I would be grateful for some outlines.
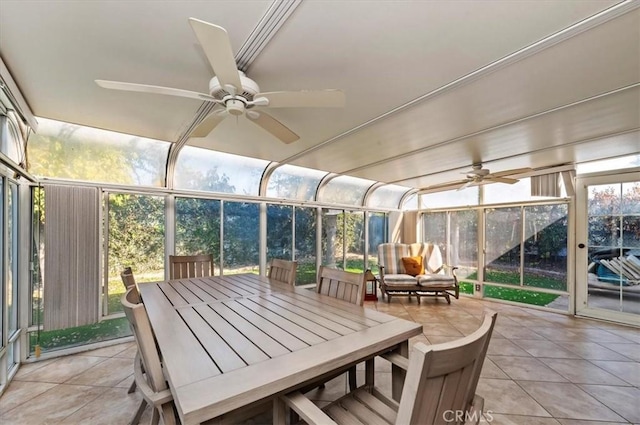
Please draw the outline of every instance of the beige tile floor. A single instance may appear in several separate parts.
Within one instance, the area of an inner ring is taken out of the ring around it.
[[[435,344],[462,337],[476,329],[484,312],[489,309],[498,311],[498,319],[477,392],[485,398],[485,423],[504,425],[597,425],[627,423],[640,424],[640,330],[614,324],[467,298],[453,301],[451,305],[432,299],[424,299],[420,305],[397,296],[389,305],[385,302],[367,303],[367,307],[424,324],[424,334],[412,340]],[[0,399],[0,425],[20,424],[127,424],[139,402],[139,393],[127,394],[135,349],[131,342],[71,356],[23,365],[5,393]],[[315,389],[308,396],[322,405],[345,393],[347,384],[343,375],[330,383],[323,390]],[[386,392],[389,388],[390,368],[387,362],[376,362],[376,380]],[[269,424],[269,414],[251,419],[247,424]],[[148,423],[151,414],[147,408],[142,423]]]

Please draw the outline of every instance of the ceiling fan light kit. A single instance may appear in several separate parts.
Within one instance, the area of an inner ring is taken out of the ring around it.
[[[227,31],[222,27],[193,18],[189,18],[189,22],[213,70],[215,75],[209,82],[209,94],[173,88],[142,84],[100,80],[95,80],[99,86],[110,89],[185,97],[213,103],[220,105],[201,121],[191,133],[189,137],[205,137],[229,115],[237,117],[244,115],[252,122],[271,134],[284,143],[291,143],[299,139],[298,135],[266,112],[251,111],[251,109],[264,107],[281,108],[322,107],[344,107],[345,101],[344,92],[337,90],[282,91],[260,93],[259,85],[237,68]]]

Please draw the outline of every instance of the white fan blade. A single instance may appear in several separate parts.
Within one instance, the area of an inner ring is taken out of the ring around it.
[[[457,189],[457,191],[460,191],[465,189],[471,186],[475,183],[473,180],[469,180],[471,181],[468,181]]]
[[[511,175],[516,175],[525,173],[533,171],[533,169],[531,168],[518,168],[520,169],[516,169],[506,170],[501,172],[493,173],[490,174],[490,177],[499,177]]]
[[[502,177],[498,177],[494,175],[492,175],[484,178],[483,180],[489,182],[493,182],[511,184],[517,183],[519,181],[518,179],[514,179]]]
[[[195,129],[191,132],[190,137],[200,138],[201,137],[205,137],[221,122],[225,119],[227,115],[226,110],[218,110],[211,113],[202,120]]]
[[[213,69],[222,87],[226,85],[232,85],[240,92],[242,92],[242,85],[227,31],[222,27],[193,18],[189,18],[189,22]]]
[[[207,94],[178,89],[159,86],[142,84],[121,82],[102,80],[95,80],[96,84],[103,88],[127,91],[176,96],[197,99],[201,101],[209,101],[219,103],[221,102],[219,100]]]
[[[464,185],[468,182],[467,180],[463,180],[461,181],[451,182],[433,185],[424,188],[418,193],[425,191],[430,191],[440,189],[456,189]]]
[[[253,98],[265,97],[269,100],[268,106],[277,108],[298,107],[345,107],[345,96],[343,92],[339,90],[319,90],[317,91],[285,91],[258,93]]]
[[[288,144],[297,141],[299,136],[270,115],[263,112],[259,112],[257,117],[253,114],[247,114],[247,118],[261,127],[265,130],[273,135],[284,143]]]

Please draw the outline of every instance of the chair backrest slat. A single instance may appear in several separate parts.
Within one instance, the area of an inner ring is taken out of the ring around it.
[[[291,285],[295,285],[297,272],[297,261],[288,261],[280,259],[272,259],[269,268],[268,277],[272,280],[284,283]]]
[[[126,291],[122,297],[121,302],[126,316],[129,322],[143,363],[149,386],[156,392],[167,389],[167,384],[163,374],[160,357],[156,344],[155,338],[144,305],[136,300],[137,292],[134,287]]]
[[[315,289],[319,293],[350,302],[354,304],[362,306],[364,301],[365,283],[366,285],[364,273],[357,273],[347,272],[339,269],[335,269],[321,266],[318,273],[318,281]]]
[[[213,255],[210,254],[206,255],[180,256],[171,255],[169,259],[170,267],[169,274],[171,279],[179,279],[212,276],[214,275],[214,268]]]
[[[120,275],[126,290],[133,289],[133,290],[129,297],[130,300],[135,303],[140,303],[140,296],[138,291],[136,282],[131,267],[126,267],[121,273]]]
[[[420,343],[415,344],[410,355],[409,365],[398,412],[396,424],[421,423],[443,423],[447,411],[458,412],[467,412],[473,400],[497,314],[486,315],[479,329],[468,336],[455,341],[430,346]]]

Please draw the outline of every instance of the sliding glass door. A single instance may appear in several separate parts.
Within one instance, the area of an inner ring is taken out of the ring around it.
[[[577,186],[577,274],[576,313],[582,315],[640,325],[640,173],[636,172],[613,176],[603,176],[579,178]]]

